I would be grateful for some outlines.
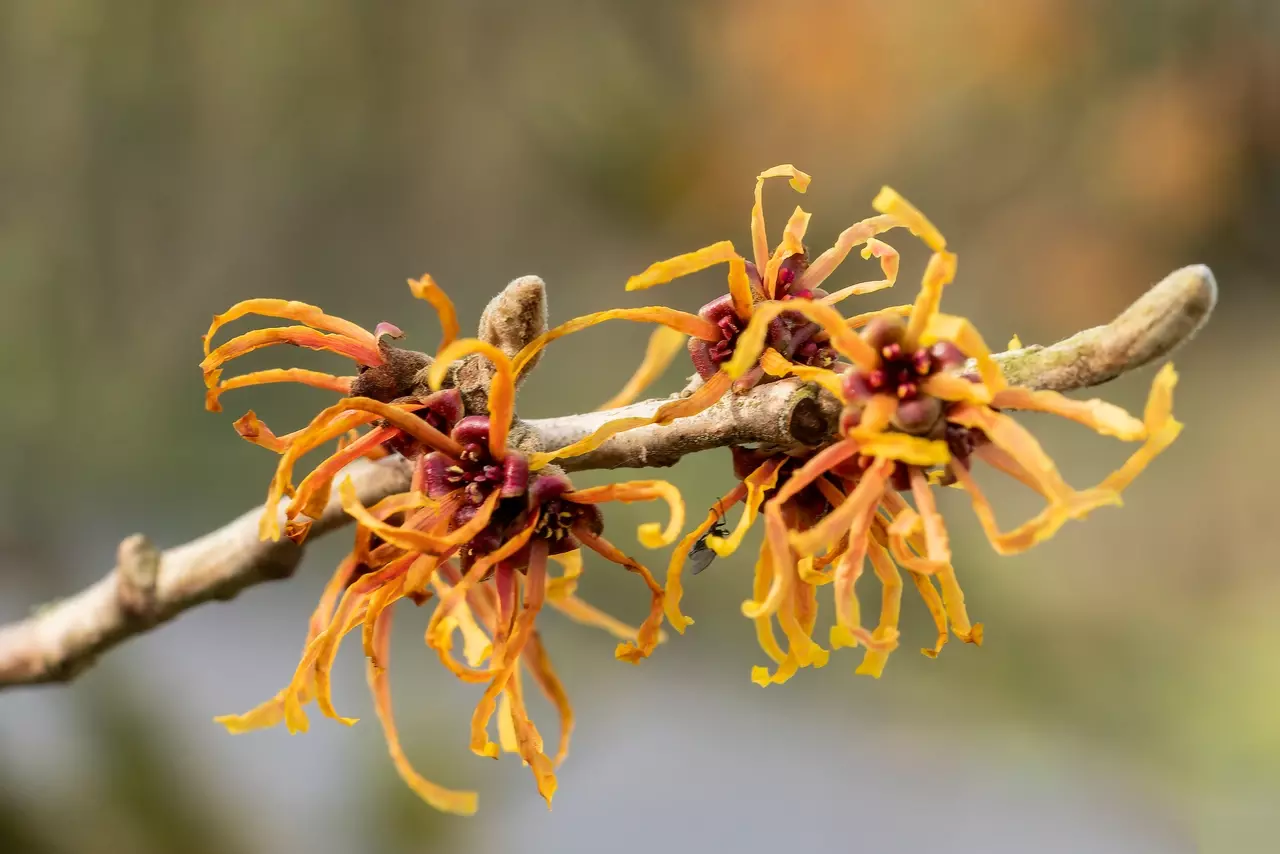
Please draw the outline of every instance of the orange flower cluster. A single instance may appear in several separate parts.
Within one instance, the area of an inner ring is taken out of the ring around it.
[[[877,214],[846,228],[833,246],[811,260],[803,241],[810,216],[797,206],[771,252],[763,213],[762,190],[766,178],[785,177],[802,193],[810,176],[786,164],[758,175],[750,225],[750,261],[727,240],[653,265],[627,282],[627,290],[645,289],[726,262],[728,292],[693,314],[664,306],[612,310],[580,317],[551,329],[511,356],[485,340],[461,339],[454,306],[429,276],[408,284],[440,317],[443,336],[434,356],[397,348],[400,329],[384,323],[371,332],[304,303],[251,299],[216,317],[205,339],[207,406],[216,412],[222,392],[262,383],[300,382],[344,395],[299,431],[278,437],[250,411],[235,424],[241,436],[280,455],[260,527],[263,538],[301,540],[328,504],[336,481],[340,506],[357,524],[354,547],[338,568],[314,614],[295,676],[277,696],[244,715],[218,719],[235,733],[283,722],[294,732],[306,729],[305,704],[347,724],[332,706],[330,673],[341,638],[360,627],[376,706],[396,767],[410,786],[432,805],[452,812],[473,813],[477,796],[430,783],[410,766],[396,737],[386,672],[391,611],[398,601],[436,602],[425,631],[426,643],[458,680],[486,685],[470,725],[470,747],[479,755],[519,754],[549,805],[573,726],[572,710],[538,633],[536,619],[545,605],[618,636],[617,658],[637,663],[659,643],[662,615],[681,633],[692,621],[681,612],[683,565],[734,553],[760,517],[765,528],[751,596],[742,606],[774,668],[756,667],[751,678],[760,685],[784,682],[802,667],[826,665],[832,648],[864,647],[858,672],[879,676],[897,646],[904,569],[934,618],[938,636],[924,654],[936,657],[950,635],[980,645],[983,626],[970,620],[933,490],[946,484],[964,490],[997,553],[1017,553],[1052,535],[1063,524],[1118,500],[1128,483],[1176,438],[1181,425],[1172,417],[1173,368],[1158,373],[1143,420],[1100,400],[1076,401],[1052,392],[1009,386],[982,338],[967,320],[940,312],[942,293],[955,276],[956,260],[936,226],[888,187],[872,202]],[[816,384],[843,406],[838,433],[823,447],[776,450],[732,448],[737,483],[675,548],[664,585],[604,538],[600,503],[663,500],[671,508],[668,525],[642,524],[638,539],[654,549],[675,542],[684,526],[684,505],[674,485],[647,479],[576,490],[554,460],[585,454],[626,430],[695,415],[725,397],[786,376]],[[517,382],[550,342],[614,318],[658,325],[640,368],[607,408],[632,402],[686,346],[700,382],[690,392],[641,417],[619,413],[580,440],[561,448],[520,447],[512,442]],[[1056,414],[1140,447],[1120,469],[1089,490],[1071,488],[1035,439],[1009,413],[1021,409]],[[584,549],[639,575],[649,593],[649,616],[634,630],[576,597]],[[847,317],[835,307],[846,298],[894,285],[900,256],[878,236],[900,226],[921,238],[933,250],[915,303]],[[337,353],[356,362],[356,374],[342,377],[293,367],[222,379],[223,365],[240,355],[278,342]],[[971,472],[977,460],[1009,475],[1044,497],[1044,510],[1016,528],[1003,532]],[[392,453],[413,461],[410,490],[366,506],[341,470],[358,459]],[[560,712],[559,744],[551,757],[525,708],[522,667]],[[862,258],[878,260],[882,277],[829,291],[823,287],[850,253],[859,246]],[[208,343],[221,326],[252,313],[302,324],[248,332],[212,350]],[[868,561],[883,590],[877,626],[863,627],[856,587]],[[476,412],[475,390],[458,388],[458,363],[486,361],[492,376]],[[836,613],[824,647],[816,638],[818,588],[831,585]],[[302,455],[336,440],[338,448],[294,486],[293,472]],[[724,517],[740,501],[745,509],[731,529]],[[452,652],[460,633],[464,661]],[[488,736],[496,715],[499,742]]]
[[[458,340],[453,306],[428,277],[409,285],[439,310],[445,335],[434,359],[392,347],[386,340],[400,331],[384,324],[372,334],[304,304],[252,299],[215,318],[209,337],[226,321],[251,313],[296,320],[307,326],[251,331],[209,352],[203,364],[212,410],[221,391],[264,382],[299,381],[348,394],[315,417],[305,429],[278,438],[251,412],[236,423],[240,434],[281,454],[260,526],[263,538],[279,539],[282,499],[285,534],[299,541],[323,510],[341,469],[358,458],[398,452],[414,462],[411,489],[364,507],[349,478],[337,485],[342,508],[357,524],[354,548],[339,566],[311,620],[303,655],[291,681],[276,697],[245,714],[218,718],[233,733],[284,723],[295,733],[309,726],[302,706],[314,701],[322,713],[347,725],[356,722],[336,713],[330,692],[330,673],[342,637],[361,627],[371,689],[393,760],[402,777],[425,801],[445,811],[469,814],[478,806],[475,793],[443,788],[414,771],[401,749],[392,713],[387,672],[392,607],[401,600],[437,603],[425,630],[426,643],[456,678],[486,686],[471,720],[470,747],[476,754],[497,758],[500,746],[489,739],[489,724],[496,713],[501,749],[518,754],[533,772],[539,791],[549,804],[556,788],[555,767],[567,755],[573,723],[572,707],[537,631],[536,619],[544,605],[619,637],[618,658],[634,662],[648,656],[660,639],[663,590],[647,569],[604,538],[600,503],[665,500],[672,511],[669,525],[643,524],[638,536],[649,547],[670,544],[682,528],[684,509],[678,490],[666,482],[646,480],[575,490],[563,472],[508,445],[515,401],[515,372],[508,356],[476,338]],[[576,597],[584,548],[640,576],[650,594],[649,616],[633,629]],[[270,344],[287,342],[354,358],[360,371],[355,377],[335,377],[290,368],[221,381],[221,365],[237,355]],[[472,355],[489,360],[495,371],[484,414],[466,414],[459,390],[444,387],[451,364]],[[559,711],[559,744],[551,759],[525,707],[521,666]],[[294,487],[291,474],[300,456],[340,437],[339,447]],[[461,633],[465,663],[454,658],[454,637]],[[553,560],[564,568],[557,577],[548,570]],[[351,430],[368,425],[368,431],[350,438]]]
[[[786,681],[801,666],[824,666],[830,653],[813,639],[816,587],[832,585],[836,619],[828,637],[831,649],[861,645],[866,650],[858,672],[879,677],[897,641],[902,585],[899,567],[907,571],[934,618],[939,637],[924,653],[935,657],[951,632],[965,642],[981,644],[982,625],[971,623],[953,565],[947,532],[932,492],[941,483],[966,490],[984,531],[999,554],[1015,554],[1051,536],[1066,520],[1083,518],[1099,506],[1120,503],[1120,491],[1177,436],[1181,426],[1172,416],[1173,367],[1167,365],[1156,377],[1143,421],[1102,400],[1077,401],[1053,392],[1009,386],[981,336],[967,320],[939,312],[943,288],[955,278],[956,260],[938,229],[896,192],[886,187],[872,203],[880,216],[854,226],[852,240],[871,240],[872,227],[906,226],[933,250],[917,300],[910,306],[847,319],[816,293],[754,305],[750,323],[736,335],[719,371],[729,381],[793,375],[821,386],[844,405],[837,440],[820,450],[768,455],[734,453],[740,482],[678,547],[668,571],[666,608],[669,621],[681,632],[691,621],[679,611],[685,551],[703,544],[721,556],[736,551],[746,530],[763,511],[766,538],[757,563],[753,598],[743,603],[743,614],[756,622],[761,649],[778,665],[774,673],[757,666],[752,679],[762,685]],[[1007,413],[1018,409],[1050,413],[1079,422],[1101,434],[1143,444],[1122,467],[1094,488],[1078,491],[1069,486],[1032,435]],[[981,460],[1039,493],[1048,502],[1042,513],[1011,531],[1003,532],[971,472],[973,460]],[[840,357],[820,366],[794,357],[794,350],[781,349],[776,323],[787,319],[793,330],[804,319],[822,329],[821,340]],[[882,587],[880,620],[874,629],[863,628],[855,588],[868,560]],[[713,534],[728,507],[740,501],[746,505],[735,531],[727,538]],[[775,618],[788,640],[784,650],[773,633]],[[822,266],[821,256],[806,272]]]

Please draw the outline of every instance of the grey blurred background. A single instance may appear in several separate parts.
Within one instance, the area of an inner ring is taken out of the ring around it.
[[[753,175],[781,161],[812,172],[810,244],[823,247],[890,182],[941,225],[962,259],[947,307],[975,318],[991,341],[1047,342],[1108,319],[1175,266],[1205,261],[1218,273],[1223,298],[1212,324],[1177,358],[1183,438],[1128,493],[1124,509],[1103,511],[1025,557],[995,560],[961,501],[946,506],[971,613],[988,627],[981,650],[953,642],[935,662],[913,652],[933,637],[923,605],[907,594],[904,643],[879,682],[853,676],[857,654],[763,691],[747,681],[762,656],[737,606],[749,591],[752,547],[691,581],[685,605],[698,624],[637,669],[612,660],[612,641],[554,618],[541,621],[581,721],[551,814],[516,759],[485,763],[466,751],[466,719],[476,693],[445,675],[420,643],[421,619],[402,615],[392,679],[410,755],[433,780],[481,789],[478,818],[443,817],[417,802],[394,775],[365,693],[357,643],[339,659],[337,697],[345,712],[370,718],[349,731],[322,720],[304,737],[275,731],[231,738],[209,720],[270,697],[292,674],[306,619],[346,535],[317,543],[296,579],[200,609],[118,650],[69,687],[7,692],[0,698],[0,851],[27,854],[206,852],[774,851],[811,845],[849,851],[1271,851],[1280,790],[1280,596],[1270,443],[1276,417],[1280,169],[1280,5],[1269,0],[828,2],[274,2],[11,0],[0,8],[0,619],[13,619],[98,577],[122,536],[141,529],[163,546],[183,542],[262,500],[273,457],[236,439],[229,422],[249,406],[282,430],[302,422],[327,396],[286,387],[231,393],[222,416],[203,412],[199,341],[211,314],[252,295],[303,299],[368,326],[391,319],[429,350],[439,327],[402,282],[427,271],[452,293],[468,326],[506,280],[535,271],[549,282],[554,318],[657,300],[692,311],[723,288],[719,273],[628,296],[621,285],[651,261],[728,237],[745,250]],[[558,343],[521,395],[522,413],[541,416],[592,407],[611,395],[636,365],[649,330],[622,323]],[[1034,423],[1072,482],[1090,484],[1123,459],[1124,448],[1047,420]],[[696,514],[731,483],[727,454],[708,453],[670,470]],[[583,594],[635,621],[645,608],[634,578],[591,562]],[[868,308],[909,300],[924,256],[904,239],[904,274],[897,292],[866,298]],[[1106,387],[1108,398],[1140,411],[1151,369]],[[613,539],[639,555],[631,530],[647,508],[610,510]],[[775,230],[797,199],[779,184],[766,197]],[[1008,519],[1031,511],[1006,499]],[[278,351],[244,366],[280,364]]]

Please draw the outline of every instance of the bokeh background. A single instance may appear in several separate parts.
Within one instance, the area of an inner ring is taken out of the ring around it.
[[[13,619],[100,576],[122,536],[141,529],[163,546],[183,542],[261,500],[273,458],[235,438],[229,421],[250,406],[275,425],[299,424],[327,397],[287,387],[230,394],[223,416],[203,412],[198,343],[211,314],[255,294],[303,299],[366,325],[392,319],[424,350],[434,346],[436,322],[401,283],[428,270],[452,293],[469,325],[500,285],[530,271],[547,279],[555,319],[653,298],[693,311],[723,283],[711,273],[641,296],[622,293],[623,280],[652,261],[729,236],[745,249],[752,179],[762,168],[789,161],[812,173],[810,244],[820,247],[860,216],[882,182],[896,185],[943,227],[962,259],[947,305],[976,319],[992,341],[1048,342],[1107,320],[1174,267],[1204,261],[1216,270],[1223,296],[1211,325],[1177,357],[1183,437],[1127,494],[1125,509],[1103,511],[1025,557],[995,560],[963,505],[950,501],[953,538],[972,613],[988,627],[982,649],[953,642],[936,662],[913,653],[932,637],[925,609],[907,593],[906,640],[879,682],[854,676],[855,654],[766,691],[748,683],[749,666],[764,662],[738,606],[749,590],[751,548],[693,580],[686,603],[698,624],[637,669],[613,661],[611,640],[551,618],[542,621],[581,718],[551,814],[517,761],[482,762],[465,749],[471,691],[445,676],[403,617],[392,676],[410,755],[430,777],[483,792],[479,818],[442,817],[414,800],[394,776],[376,723],[229,738],[209,720],[272,695],[292,672],[306,617],[346,535],[317,543],[296,578],[202,608],[116,651],[72,685],[0,695],[0,850],[24,854],[207,852],[774,851],[789,847],[893,851],[1273,851],[1280,798],[1280,540],[1273,513],[1280,309],[1280,5],[1268,0],[952,0],[948,2],[463,2],[48,0],[0,4],[0,619]],[[527,416],[591,408],[612,394],[638,361],[648,330],[622,323],[558,343],[521,395]],[[1123,458],[1124,448],[1049,421],[1035,424],[1073,482],[1092,483]],[[707,453],[670,470],[696,514],[729,484],[728,453]],[[584,594],[634,620],[646,606],[633,578],[592,563]],[[346,712],[372,718],[356,644],[339,659],[337,697]],[[925,257],[903,238],[904,282],[861,306],[907,301]],[[1151,368],[1106,387],[1108,398],[1140,410]],[[766,194],[775,230],[797,200],[781,181]],[[639,552],[629,532],[645,509],[610,511],[616,540]],[[1014,493],[1001,493],[1009,518],[1030,512]],[[663,378],[664,392],[679,387],[683,364]]]

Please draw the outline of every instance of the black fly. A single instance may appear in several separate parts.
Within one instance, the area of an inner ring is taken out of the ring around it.
[[[699,538],[690,549],[688,553],[688,559],[692,567],[693,574],[698,574],[707,568],[718,555],[707,544],[707,537],[712,536],[725,537],[729,532],[722,520],[717,520],[706,533]]]

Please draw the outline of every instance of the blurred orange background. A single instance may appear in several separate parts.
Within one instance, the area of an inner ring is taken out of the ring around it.
[[[974,317],[990,342],[1046,343],[1107,320],[1176,266],[1203,261],[1215,270],[1223,295],[1211,324],[1176,357],[1183,436],[1129,491],[1124,509],[1103,511],[1024,557],[996,560],[962,502],[949,501],[958,569],[987,640],[981,650],[953,642],[935,662],[913,653],[932,638],[925,609],[908,599],[904,643],[880,681],[853,676],[856,655],[764,691],[747,680],[760,655],[738,605],[750,590],[750,548],[690,581],[686,605],[698,624],[637,669],[614,661],[608,639],[546,619],[547,636],[581,719],[550,815],[517,761],[483,763],[466,751],[466,712],[476,697],[441,671],[405,618],[392,676],[409,752],[428,777],[482,790],[478,818],[443,817],[416,801],[394,775],[376,724],[228,737],[209,719],[265,700],[289,679],[309,612],[346,536],[318,542],[295,579],[199,609],[116,651],[70,686],[5,692],[0,699],[0,850],[7,852],[389,852],[780,850],[783,846],[888,851],[1271,851],[1280,786],[1280,534],[1270,518],[1275,465],[1238,452],[1270,441],[1279,383],[1280,5],[1266,0],[1024,0],[1016,3],[716,2],[364,3],[342,0],[273,3],[55,0],[0,5],[0,560],[0,619],[11,620],[100,576],[121,537],[139,529],[166,547],[189,539],[262,500],[273,459],[234,437],[231,418],[251,406],[271,424],[298,425],[327,399],[321,391],[280,387],[229,394],[223,416],[203,412],[199,341],[211,314],[252,295],[303,299],[369,327],[391,319],[423,350],[435,346],[436,322],[402,282],[428,271],[453,295],[467,326],[508,279],[535,272],[548,281],[553,319],[657,300],[692,311],[724,288],[711,272],[648,294],[624,294],[623,281],[655,260],[729,237],[744,250],[754,174],[782,161],[812,172],[810,244],[825,247],[888,182],[926,210],[961,256],[947,308]],[[623,323],[558,342],[521,394],[522,415],[541,416],[592,408],[611,395],[638,363],[648,330]],[[1092,483],[1122,459],[1125,450],[1048,420],[1034,424],[1073,483]],[[728,452],[701,454],[668,471],[697,515],[729,482]],[[644,610],[632,578],[589,564],[586,596],[635,620]],[[356,643],[339,658],[337,698],[346,713],[372,717]],[[866,298],[855,311],[909,300],[925,255],[903,239],[904,274],[896,291]],[[1106,386],[1106,397],[1140,412],[1152,368]],[[617,540],[640,554],[628,531],[649,509],[624,507],[608,517]],[[780,181],[765,196],[776,229],[796,200]],[[684,364],[670,370],[660,392],[678,389]]]

